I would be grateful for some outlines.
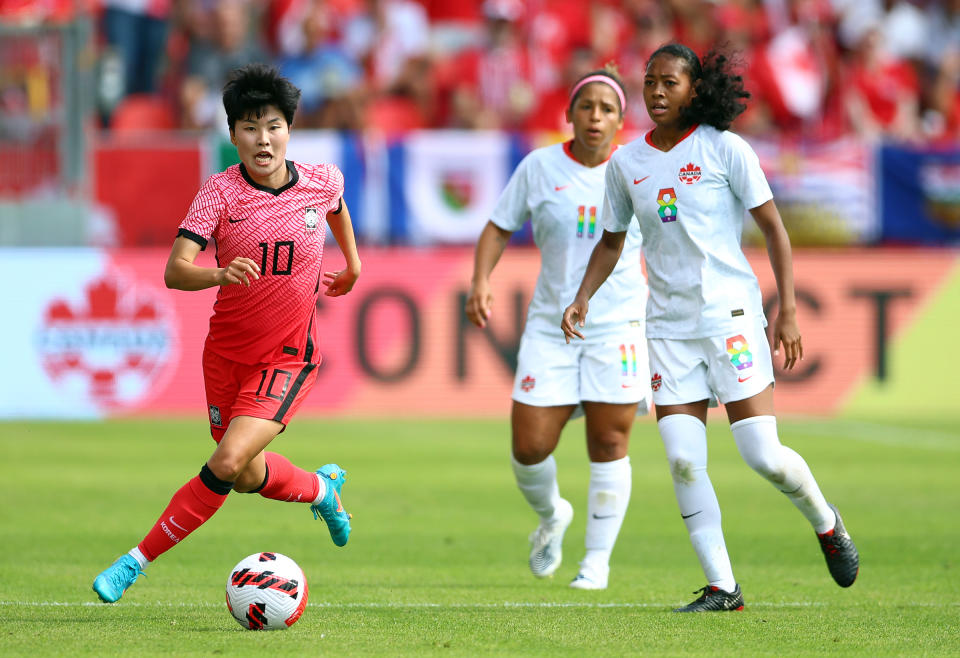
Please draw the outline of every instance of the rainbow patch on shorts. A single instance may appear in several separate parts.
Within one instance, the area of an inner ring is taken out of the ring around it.
[[[726,340],[726,348],[732,364],[738,370],[742,370],[752,367],[753,363],[752,356],[748,343],[744,336],[738,335],[731,337]]]

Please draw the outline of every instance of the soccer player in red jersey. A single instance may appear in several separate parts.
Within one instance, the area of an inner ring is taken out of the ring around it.
[[[316,305],[322,281],[327,296],[340,296],[351,291],[362,269],[349,214],[342,198],[344,177],[334,164],[306,165],[284,159],[300,91],[271,67],[255,63],[234,72],[222,95],[231,135],[242,163],[210,177],[200,189],[179,229],[163,275],[168,288],[191,291],[219,286],[203,355],[203,369],[211,432],[217,446],[199,473],[179,489],[144,539],[95,578],[93,587],[102,601],[115,603],[149,563],[187,537],[218,510],[231,490],[257,494],[274,500],[309,503],[315,517],[325,520],[335,545],[346,545],[351,526],[339,496],[345,473],[337,464],[327,464],[314,473],[298,468],[281,455],[265,450],[285,427],[315,383],[319,361]],[[320,273],[325,233],[324,216],[346,258],[345,270]],[[216,242],[217,268],[203,267],[193,262],[212,237]]]

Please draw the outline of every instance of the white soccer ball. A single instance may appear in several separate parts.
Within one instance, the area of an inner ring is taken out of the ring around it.
[[[307,583],[304,574],[293,559],[278,553],[263,552],[250,555],[239,562],[230,573],[226,585],[226,603],[233,617],[245,628],[252,630],[271,630],[286,629],[298,620],[306,607],[308,595]]]

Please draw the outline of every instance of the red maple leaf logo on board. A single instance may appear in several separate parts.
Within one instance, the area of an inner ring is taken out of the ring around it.
[[[52,380],[72,393],[83,392],[99,405],[110,407],[130,405],[149,393],[155,377],[166,363],[175,340],[170,310],[162,297],[114,276],[104,276],[90,282],[85,289],[83,299],[73,303],[63,299],[53,299],[44,313],[42,326],[37,335],[37,343],[44,369]]]

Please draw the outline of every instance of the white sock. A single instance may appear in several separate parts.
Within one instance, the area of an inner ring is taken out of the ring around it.
[[[730,592],[735,591],[736,585],[722,531],[720,509],[716,495],[706,471],[707,462],[706,426],[696,417],[684,414],[674,414],[665,417],[657,422],[666,451],[678,504],[693,546],[709,584]]]
[[[545,460],[537,464],[529,465],[520,464],[511,454],[511,463],[518,487],[530,506],[538,515],[544,521],[551,519],[555,512],[555,508],[560,499],[556,475],[556,463],[552,455],[548,456]]]
[[[135,547],[127,553],[137,561],[139,565],[141,570],[144,570],[150,562],[143,554],[138,547]]]
[[[629,456],[609,462],[590,462],[590,480],[588,492],[586,531],[585,539],[586,555],[582,564],[604,574],[608,571],[610,556],[622,525],[631,494],[632,472]]]
[[[316,498],[312,504],[318,504],[324,499],[326,492],[326,485],[325,478],[318,473],[317,472],[316,476],[319,482],[318,494]]]
[[[836,518],[821,492],[807,464],[799,454],[779,442],[775,416],[757,416],[734,422],[730,427],[741,455],[748,465],[784,493],[809,521],[817,533],[822,533],[834,528]]]

